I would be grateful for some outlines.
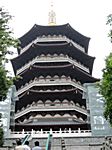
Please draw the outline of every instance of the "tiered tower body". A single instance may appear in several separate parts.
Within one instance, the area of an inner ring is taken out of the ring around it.
[[[86,101],[83,97],[83,93],[87,91],[83,85],[85,83],[92,83],[98,80],[92,77],[92,71],[94,59],[95,58],[88,55],[88,47],[90,38],[84,36],[78,32],[73,29],[68,23],[64,25],[46,26],[35,25],[23,36],[19,39],[21,43],[20,45],[21,49],[18,49],[18,56],[11,61],[14,69],[15,75],[19,75],[21,77],[15,83],[19,99],[16,103],[15,114],[15,130],[20,130],[24,129],[28,131],[32,129],[37,130],[50,130],[51,128],[54,130],[67,129],[72,128],[70,129],[76,130],[79,128],[83,130],[90,130],[89,113],[87,110]]]

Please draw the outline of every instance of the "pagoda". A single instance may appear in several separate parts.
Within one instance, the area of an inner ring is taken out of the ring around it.
[[[82,130],[90,130],[89,111],[87,110],[86,101],[83,97],[83,93],[85,93],[87,88],[83,87],[84,83],[94,83],[99,79],[92,77],[92,72],[94,60],[95,58],[88,55],[88,47],[90,39],[73,29],[68,23],[63,25],[56,25],[55,13],[52,10],[49,14],[49,26],[44,26],[35,24],[26,34],[19,38],[20,42],[20,47],[18,50],[18,56],[11,60],[15,75],[20,76],[20,78],[15,83],[17,90],[17,94],[19,99],[16,103],[15,108],[15,130],[20,131],[23,129],[27,131],[44,129],[42,130],[48,131],[51,129],[57,131],[61,129],[63,130],[71,128],[72,130],[76,130],[80,128]]]

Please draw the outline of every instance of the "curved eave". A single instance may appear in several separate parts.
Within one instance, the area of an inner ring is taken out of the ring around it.
[[[85,48],[87,54],[88,50],[88,47],[90,38],[87,37],[81,34],[77,31],[72,28],[68,22],[67,24],[61,25],[52,26],[48,26],[36,25],[36,24],[25,34],[21,37],[19,39],[21,44],[20,45],[21,48],[25,47],[27,45],[35,39],[40,36],[44,35],[48,36],[46,35],[58,35],[60,34],[64,36],[64,35],[71,39],[75,42],[79,44]],[[20,53],[20,49],[18,52]]]
[[[70,31],[71,36],[73,37],[73,41],[76,41],[77,43],[80,43],[81,46],[85,47],[85,52],[88,53],[89,40],[90,41],[90,38],[86,36],[85,36],[77,31],[74,28],[72,28],[70,24],[67,24]],[[76,39],[77,38],[77,39]],[[76,41],[77,40],[77,41]]]
[[[77,121],[62,121],[58,122],[47,122],[43,123],[43,122],[38,123],[40,122],[34,123],[35,122],[29,123],[24,124],[26,123],[17,123],[14,125],[19,126],[51,126],[49,125],[55,126],[60,125],[65,126],[66,125],[70,126],[73,125],[71,126],[76,125],[84,125],[82,126],[87,125],[88,125],[88,123],[79,121],[75,122]]]
[[[62,53],[66,55],[68,54],[71,58],[73,56],[77,60],[83,64],[85,64],[86,67],[87,65],[90,71],[90,74],[92,74],[93,65],[95,57],[90,56],[73,46],[71,43],[67,43],[65,44],[66,43],[59,45],[49,45],[35,44],[31,45],[29,49],[20,55],[15,58],[11,60],[12,65],[14,69],[15,74],[16,72],[16,70],[20,68],[26,63],[27,63],[31,60],[37,56],[42,55],[40,54],[45,54],[45,55],[49,54],[53,55],[55,53],[59,54]]]
[[[16,71],[17,69],[16,65],[15,61],[16,63],[15,59],[16,58],[10,60],[13,68],[14,73],[16,76]]]
[[[16,111],[22,109],[20,108],[25,107],[29,104],[31,104],[35,99],[35,101],[42,100],[43,102],[47,100],[48,99],[53,100],[51,101],[56,101],[54,100],[59,99],[61,102],[63,99],[74,100],[76,101],[74,102],[82,103],[82,105],[85,105],[85,99],[82,100],[82,94],[78,92],[79,93],[76,93],[72,91],[70,91],[65,93],[61,92],[63,93],[50,93],[50,95],[48,91],[48,93],[38,93],[32,92],[27,91],[23,93],[19,96],[19,101],[16,102]]]
[[[38,67],[40,68],[36,67],[37,68],[33,67],[31,69],[31,67],[28,69],[22,74],[21,75],[22,79],[19,79],[18,83],[17,81],[16,84],[17,88],[25,84],[26,83],[30,82],[29,81],[34,79],[35,77],[44,76],[46,77],[48,75],[52,76],[52,77],[56,75],[60,76],[64,75],[69,76],[71,76],[71,78],[75,78],[76,80],[81,82],[82,83],[93,83],[97,81],[98,81],[100,80],[93,77],[87,73],[77,67],[74,67],[73,69],[73,65],[69,65],[71,66],[60,68],[42,68]]]
[[[36,28],[36,23],[29,31],[19,38],[20,43],[20,47],[22,48],[29,44],[31,42],[32,42],[33,39],[36,39],[37,35]],[[18,54],[20,54],[21,49],[19,48],[16,50],[18,50]]]

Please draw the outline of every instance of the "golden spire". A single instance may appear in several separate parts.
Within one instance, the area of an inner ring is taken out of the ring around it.
[[[51,1],[50,12],[49,13],[49,17],[48,24],[51,25],[56,25],[56,14],[53,9],[54,9],[53,2],[54,1]]]

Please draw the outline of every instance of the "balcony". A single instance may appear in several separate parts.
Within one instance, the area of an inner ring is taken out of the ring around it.
[[[59,86],[64,85],[71,85],[76,88],[84,92],[86,92],[85,86],[84,88],[83,85],[79,82],[81,81],[76,81],[74,78],[72,81],[70,77],[67,77],[63,75],[64,76],[59,77],[61,78],[55,78],[57,77],[52,78],[49,76],[51,78],[46,77],[45,79],[44,77],[36,78],[33,80],[32,80],[28,83],[27,83],[19,89],[18,88],[17,95],[19,95],[28,90],[32,88],[32,87],[39,86],[50,86],[59,85],[57,86],[61,85]],[[49,90],[46,92],[50,92]],[[65,89],[64,89],[65,91],[67,90]],[[57,92],[57,89],[56,90]]]
[[[66,55],[61,54],[59,55],[55,54],[53,55],[47,54],[49,55],[45,55],[43,54],[39,56],[30,61],[22,67],[21,68],[17,70],[17,75],[21,73],[25,70],[28,69],[28,68],[36,63],[41,63],[52,62],[50,63],[54,62],[58,62],[56,63],[61,62],[70,62],[68,63],[72,64],[77,67],[83,70],[88,73],[90,73],[89,68],[85,67],[84,65],[79,62],[78,62],[74,59],[70,58]]]
[[[63,36],[61,35],[57,36],[53,35],[55,36],[47,35],[49,36],[38,37],[33,41],[26,46],[21,50],[21,54],[25,52],[34,42],[35,44],[39,42],[49,42],[58,41],[56,42],[61,41],[66,41],[67,43],[71,43],[77,48],[83,52],[85,52],[85,51],[84,47],[83,47],[72,40],[66,37],[67,36]]]
[[[53,106],[49,104],[49,106],[47,103],[43,104],[45,103],[41,103],[41,105],[38,103],[34,103],[34,102],[30,105],[28,105],[25,109],[24,107],[19,111],[15,114],[15,119],[16,119],[28,113],[33,112],[46,112],[44,111],[49,112],[56,111],[54,112],[62,111],[73,110],[81,113],[82,114],[87,115],[87,110],[83,107],[82,107],[78,104],[77,103],[72,105],[68,105],[67,103],[60,103],[56,104]],[[62,116],[56,116],[54,117],[59,117],[59,118]],[[77,116],[73,116],[76,118],[77,118]],[[40,118],[43,118],[41,115]],[[48,117],[47,115],[46,117]]]

